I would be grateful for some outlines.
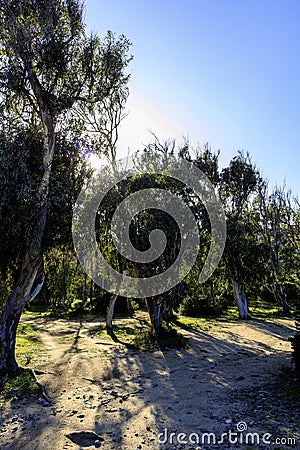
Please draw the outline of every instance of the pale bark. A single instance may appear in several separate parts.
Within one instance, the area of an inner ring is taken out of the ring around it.
[[[244,288],[243,286],[234,280],[232,281],[233,285],[233,290],[234,296],[237,302],[239,313],[239,318],[242,319],[248,319],[249,315],[248,310],[248,304],[247,299]]]
[[[113,322],[114,310],[116,301],[119,295],[120,288],[121,282],[117,289],[117,291],[113,297],[111,297],[107,311],[106,320],[106,328],[108,331],[112,331],[113,327],[112,320]]]

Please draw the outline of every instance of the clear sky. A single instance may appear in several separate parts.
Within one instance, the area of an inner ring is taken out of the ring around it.
[[[86,19],[89,28],[103,36],[108,29],[118,34],[124,34],[133,42],[132,51],[134,58],[130,66],[131,78],[128,106],[129,114],[123,123],[119,141],[120,156],[125,154],[128,146],[132,151],[151,141],[150,129],[163,139],[188,136],[192,142],[202,144],[208,142],[214,150],[221,150],[221,164],[227,164],[232,156],[239,150],[249,151],[253,160],[272,184],[281,184],[284,179],[295,195],[300,195],[300,0],[172,0],[86,0]]]

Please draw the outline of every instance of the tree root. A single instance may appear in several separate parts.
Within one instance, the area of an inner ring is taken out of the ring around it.
[[[36,371],[34,369],[30,369],[32,374],[33,374],[35,381],[40,388],[42,393],[42,397],[49,403],[52,403],[52,401],[48,394],[47,394],[45,386],[39,382],[37,378]],[[40,373],[49,373],[47,372],[37,371]]]

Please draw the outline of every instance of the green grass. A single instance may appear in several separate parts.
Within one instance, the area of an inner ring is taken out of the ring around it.
[[[187,328],[198,331],[207,331],[213,327],[213,324],[211,319],[203,318],[195,318],[183,316],[178,316],[176,320],[170,324],[174,325],[173,324],[177,327],[182,328]]]
[[[118,324],[118,325],[113,324],[113,331],[116,337],[122,341],[124,341],[129,344],[133,343],[134,337],[136,333],[136,327],[132,326]],[[112,339],[111,338],[107,331],[105,326],[101,326],[98,330],[98,334],[99,338],[106,340]]]
[[[32,326],[24,323],[20,323],[18,327],[17,333],[16,348],[16,358],[18,362],[21,366],[26,366],[33,363],[37,361],[37,357],[41,349],[41,342],[37,339],[35,330]]]
[[[257,300],[252,304],[250,303],[249,309],[249,313],[251,317],[256,318],[267,319],[278,318],[283,317],[283,313],[281,312],[279,307],[277,306],[261,300]]]
[[[118,319],[113,329],[115,337],[124,343],[132,345],[141,350],[154,349],[159,347],[155,337],[151,332],[149,318],[145,312],[136,312],[134,319],[130,319],[131,324],[126,323],[122,324]],[[224,322],[236,322],[238,319],[238,308],[235,306],[230,306],[220,316],[196,317],[190,317],[179,315],[169,325],[173,327],[175,331],[180,331],[180,329],[188,329],[205,332],[215,327]],[[254,319],[275,319],[283,316],[278,307],[263,301],[259,300],[250,304],[249,311],[250,317]],[[103,324],[98,332],[99,337],[103,339],[110,339]]]
[[[32,373],[29,369],[24,369],[19,376],[15,378],[6,380],[1,387],[0,396],[0,400],[5,401],[11,401],[15,398],[21,399],[39,395],[41,394],[41,389],[37,383]]]
[[[271,303],[264,301],[258,298],[257,300],[249,302],[249,314],[250,318],[259,319],[270,319],[283,318],[285,317],[280,307]],[[212,316],[208,315],[203,316],[208,324],[213,323],[216,321],[235,321],[239,319],[238,307],[235,305],[233,305],[228,307],[219,315]],[[181,321],[185,322],[185,317],[190,322],[196,321],[195,324],[191,323],[191,328],[196,328],[202,329],[208,325],[204,323],[203,324],[199,323],[199,318],[195,318],[183,316],[179,316]],[[296,317],[300,313],[295,309],[291,308],[291,316]]]

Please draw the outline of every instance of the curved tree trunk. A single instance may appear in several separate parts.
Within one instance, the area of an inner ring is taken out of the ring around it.
[[[117,293],[112,297],[111,297],[107,311],[106,318],[106,328],[108,333],[110,333],[113,329],[113,322],[112,324],[114,314],[114,310],[116,301],[118,297],[118,293]]]
[[[21,315],[27,302],[33,299],[40,291],[44,282],[44,274],[42,270],[42,260],[39,258],[32,262],[28,250],[24,257],[19,277],[10,295],[6,304],[3,309],[0,319],[0,380],[6,377],[12,377],[19,373],[20,370],[15,358],[15,349],[17,329]]]
[[[55,144],[55,122],[45,104],[39,104],[40,108],[44,132],[43,159],[43,173],[37,190],[40,196],[40,201],[37,206],[36,221],[28,247],[24,249],[24,256],[20,266],[19,275],[13,287],[9,297],[1,312],[0,321],[0,379],[13,376],[20,371],[15,358],[15,348],[17,328],[22,313],[26,304],[36,296],[42,288],[44,281],[44,276],[42,258],[42,240],[46,224],[47,210],[47,203],[49,188],[51,169],[54,154]],[[33,86],[34,90],[39,91],[39,86]]]

